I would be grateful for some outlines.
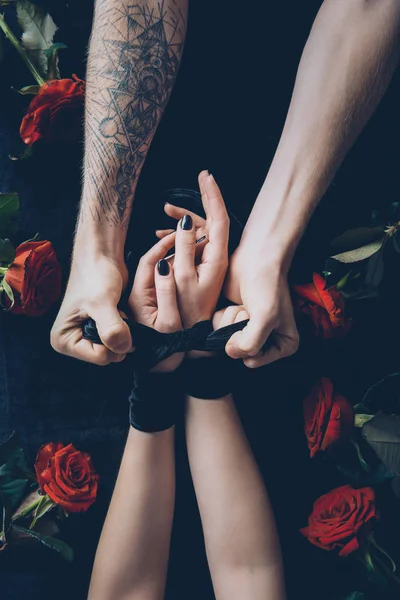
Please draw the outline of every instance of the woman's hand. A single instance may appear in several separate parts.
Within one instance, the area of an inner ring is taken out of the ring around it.
[[[137,269],[129,303],[135,321],[164,333],[174,332],[183,329],[178,307],[177,293],[173,271],[167,260],[164,259],[165,255],[174,245],[175,232],[168,235],[151,248],[141,259]],[[154,371],[161,372],[169,372],[178,368],[184,357],[184,353],[178,353],[163,361],[155,367]]]
[[[191,327],[198,322],[212,319],[218,299],[220,295],[228,264],[229,219],[222,196],[213,176],[204,171],[199,176],[199,183],[203,204],[207,217],[206,221],[193,213],[188,213],[179,208],[175,207],[177,211],[186,212],[180,220],[177,228],[175,242],[175,254],[173,267],[176,285],[180,315],[185,328]],[[200,257],[196,258],[196,239],[206,234],[206,241]],[[167,232],[157,232],[161,238]],[[168,239],[171,234],[162,239]]]

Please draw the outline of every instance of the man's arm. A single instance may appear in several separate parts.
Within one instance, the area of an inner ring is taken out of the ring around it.
[[[232,259],[226,291],[229,297],[236,302],[242,301],[250,315],[249,327],[231,338],[226,351],[234,358],[243,357],[248,366],[256,367],[289,355],[297,349],[298,339],[286,278],[294,253],[314,209],[322,197],[347,152],[377,106],[387,87],[398,63],[400,30],[400,0],[325,0],[316,19],[303,53],[286,122],[276,154],[247,224],[239,247]],[[273,329],[275,333],[275,344],[262,355],[257,354]]]
[[[156,129],[166,106],[178,72],[186,30],[187,0],[97,0],[88,57],[85,132],[84,186],[73,254],[71,273],[66,295],[52,332],[52,345],[59,352],[102,365],[123,359],[132,344],[128,329],[119,316],[117,306],[127,278],[124,262],[124,245],[135,191],[140,173]],[[96,320],[100,336],[106,346],[97,348],[81,338],[81,324],[89,315]]]

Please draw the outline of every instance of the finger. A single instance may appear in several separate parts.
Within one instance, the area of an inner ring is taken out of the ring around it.
[[[162,239],[168,235],[172,234],[175,230],[171,229],[165,229],[163,230],[156,230],[155,234],[157,238]]]
[[[164,210],[167,215],[179,221],[183,218],[185,214],[191,216],[193,222],[196,229],[200,228],[205,229],[206,224],[206,220],[200,216],[193,212],[177,206],[167,203],[164,205]]]
[[[274,345],[268,348],[263,352],[253,358],[244,359],[244,364],[249,368],[256,368],[270,364],[276,361],[290,356],[296,352],[299,344],[297,335],[294,339],[290,336],[283,336],[277,335]]]
[[[247,320],[250,318],[248,313],[244,308],[243,306],[239,306],[240,309],[235,318],[234,323],[235,323]]]
[[[221,328],[232,324],[236,322],[236,317],[242,311],[242,306],[232,305],[220,311],[223,313],[219,323],[218,328]]]
[[[227,253],[227,249],[229,234],[229,217],[226,209],[225,204],[218,186],[213,176],[209,174],[204,183],[206,191],[208,207],[207,221],[209,238],[209,243],[207,247],[207,260],[216,260]]]
[[[56,322],[51,332],[51,344],[54,349],[61,354],[75,358],[83,361],[101,366],[105,366],[113,362],[119,362],[125,359],[125,354],[115,354],[103,345],[98,344],[94,344],[88,340],[85,340],[82,336],[82,327],[81,323],[77,324],[65,331],[58,331]]]
[[[209,176],[209,172],[206,170],[204,170],[199,174],[198,178],[198,182],[200,191],[201,194],[203,207],[206,214],[207,219],[207,221],[209,217],[208,212],[208,200],[206,187],[205,183],[208,176]]]
[[[144,290],[153,287],[154,283],[154,270],[158,261],[165,257],[168,252],[173,248],[175,241],[175,232],[172,232],[156,243],[140,260],[136,273],[134,283],[135,292],[140,293]]]
[[[181,329],[181,321],[178,307],[175,281],[173,271],[167,260],[161,259],[157,264],[155,271],[155,284],[157,300],[157,329],[165,333],[176,331]]]
[[[255,357],[259,352],[271,333],[273,329],[270,323],[264,323],[264,319],[251,316],[248,325],[241,331],[237,332],[231,337],[226,346],[226,352],[230,357],[235,359],[242,358],[248,358]]]
[[[98,333],[101,340],[105,347],[115,354],[125,354],[132,349],[132,340],[129,328],[126,322],[122,319],[116,306],[109,304],[103,304],[90,309],[90,315],[96,323]]]
[[[191,216],[189,215],[185,215],[178,225],[175,242],[175,248],[174,271],[176,280],[178,284],[184,281],[190,281],[198,278],[195,267],[196,235]]]

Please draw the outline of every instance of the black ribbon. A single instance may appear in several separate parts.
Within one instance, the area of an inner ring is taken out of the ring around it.
[[[159,363],[175,353],[184,352],[193,350],[214,352],[223,351],[227,342],[234,333],[243,329],[247,324],[249,320],[244,320],[219,329],[214,331],[211,321],[203,321],[198,323],[191,328],[171,333],[162,333],[146,326],[129,320],[125,320],[129,327],[134,345],[136,349],[131,355],[135,368],[143,370],[150,370]],[[83,338],[97,344],[102,344],[94,319],[90,319],[83,324]]]

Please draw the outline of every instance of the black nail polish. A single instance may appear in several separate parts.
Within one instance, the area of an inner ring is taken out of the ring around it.
[[[188,231],[192,229],[193,224],[192,219],[190,215],[184,215],[183,219],[182,217],[181,228],[184,230]]]
[[[168,261],[164,259],[161,259],[157,264],[158,271],[161,276],[166,276],[169,274],[169,270],[170,270]]]

